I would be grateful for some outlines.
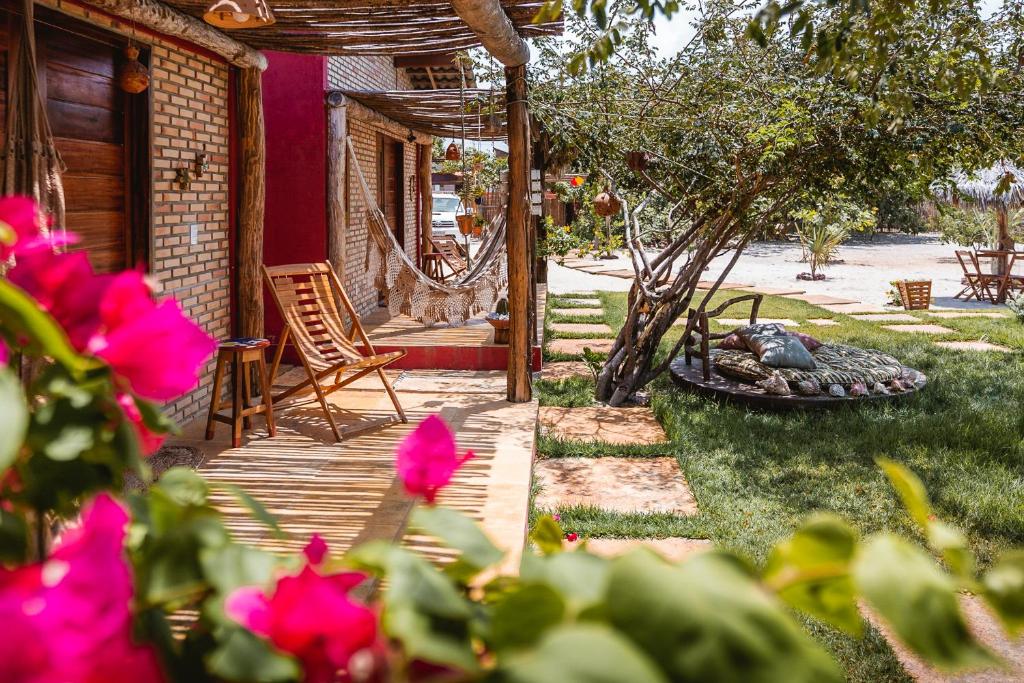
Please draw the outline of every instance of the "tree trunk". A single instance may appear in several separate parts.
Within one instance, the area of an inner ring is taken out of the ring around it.
[[[531,372],[530,313],[531,279],[530,231],[531,225],[529,189],[530,181],[530,139],[527,101],[526,66],[516,66],[505,68],[507,95],[506,103],[509,156],[508,184],[509,188],[506,236],[507,248],[509,322],[509,350],[507,374],[507,399],[512,402],[526,402],[532,399]]]
[[[240,332],[242,336],[261,337],[264,333],[264,312],[261,273],[260,269],[263,259],[263,239],[265,208],[265,134],[261,86],[261,72],[256,68],[241,69],[237,88],[239,151],[241,177],[239,195],[237,255],[238,269],[237,291]]]

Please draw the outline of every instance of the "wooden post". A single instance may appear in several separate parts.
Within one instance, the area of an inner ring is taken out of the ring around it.
[[[532,399],[531,371],[532,350],[531,346],[530,321],[531,272],[530,235],[532,225],[530,209],[530,138],[527,96],[526,66],[506,67],[506,106],[509,154],[508,165],[509,189],[506,238],[507,242],[509,315],[510,319],[507,399],[512,402],[526,402]]]
[[[240,332],[242,336],[262,337],[264,333],[264,314],[262,285],[260,270],[263,259],[263,240],[265,209],[265,130],[262,100],[261,71],[257,68],[240,69],[237,92],[240,178],[239,191],[237,258],[237,289]]]
[[[418,148],[419,152],[417,170],[418,183],[420,191],[420,222],[422,230],[421,240],[421,256],[431,251],[430,240],[432,233],[432,164],[433,144],[421,144]],[[425,265],[421,262],[421,268]]]
[[[346,141],[347,133],[347,107],[342,99],[340,104],[328,98],[328,134],[327,138],[328,170],[328,258],[342,282],[346,282],[347,220],[348,161]]]

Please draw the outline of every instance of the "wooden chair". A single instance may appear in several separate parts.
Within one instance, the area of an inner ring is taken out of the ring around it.
[[[453,277],[456,277],[467,270],[467,260],[464,250],[451,235],[437,235],[428,238],[435,253],[439,254],[441,260],[451,272],[450,274],[443,274],[443,268],[439,267],[435,271],[441,282]]]
[[[963,295],[966,302],[974,298],[979,301],[985,299],[991,302],[995,302],[998,293],[993,293],[992,289],[993,285],[998,289],[1001,284],[999,275],[982,273],[980,263],[976,254],[968,250],[956,250],[955,254],[965,275],[962,281],[966,286],[954,298],[959,298]]]
[[[764,297],[764,294],[754,293],[731,298],[723,303],[712,311],[689,309],[687,315],[687,328],[691,330],[684,342],[684,357],[686,365],[692,365],[692,356],[697,355],[701,358],[704,382],[710,381],[711,373],[710,340],[725,339],[731,334],[732,330],[722,333],[709,332],[709,320],[719,316],[732,306],[747,301],[752,301],[752,305],[749,320],[750,325],[756,324],[758,313]],[[691,323],[694,317],[698,318],[695,323]],[[694,331],[699,338],[695,339]]]
[[[343,436],[377,426],[397,422],[393,417],[368,422],[343,431],[339,430],[326,400],[327,395],[373,372],[377,373],[395,408],[400,422],[407,422],[407,418],[383,369],[404,356],[405,351],[377,354],[362,327],[360,321],[335,272],[329,263],[263,266],[264,278],[285,323],[272,363],[270,377],[275,378],[285,345],[291,340],[306,374],[304,381],[273,397],[274,404],[309,386],[312,387],[337,440],[341,441]],[[324,385],[320,382],[334,374],[333,383]],[[355,346],[356,341],[362,344],[362,351]],[[349,321],[349,329],[345,324],[346,315]]]

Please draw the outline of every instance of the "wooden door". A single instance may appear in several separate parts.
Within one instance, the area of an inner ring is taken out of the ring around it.
[[[378,199],[380,207],[399,244],[405,248],[404,209],[404,143],[382,134],[378,138]]]

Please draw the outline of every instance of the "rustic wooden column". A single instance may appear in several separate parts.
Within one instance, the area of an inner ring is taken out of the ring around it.
[[[258,68],[240,69],[237,90],[240,181],[239,188],[237,259],[237,291],[240,332],[242,336],[261,337],[264,333],[264,309],[260,266],[263,260],[263,240],[265,209],[265,130],[262,99],[261,72]]]
[[[341,282],[346,283],[347,219],[348,161],[346,140],[347,134],[347,116],[348,112],[344,97],[333,97],[337,94],[332,92],[328,99],[328,134],[327,138],[328,170],[328,258],[338,274]]]
[[[507,373],[507,399],[513,402],[526,402],[532,399],[531,372],[532,351],[530,327],[531,318],[530,307],[532,271],[530,236],[532,225],[530,206],[530,136],[527,97],[526,66],[506,67],[506,108],[509,155],[508,187],[509,191],[506,236],[507,242],[509,315],[510,319],[509,354]]]
[[[420,191],[420,223],[422,228],[421,243],[421,254],[425,255],[431,250],[430,241],[432,234],[432,164],[433,144],[420,144],[418,148],[419,154],[417,160],[417,175]],[[419,265],[423,268],[423,262]]]

